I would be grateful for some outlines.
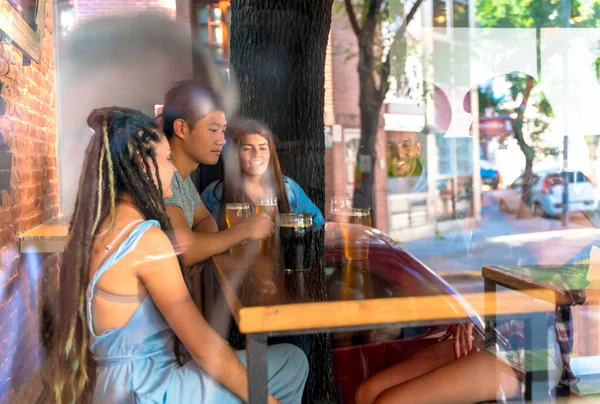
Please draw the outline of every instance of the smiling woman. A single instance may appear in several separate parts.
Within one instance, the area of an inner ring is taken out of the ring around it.
[[[227,203],[249,203],[253,208],[259,198],[266,198],[276,197],[279,213],[308,213],[313,215],[313,223],[318,226],[324,224],[324,219],[322,213],[308,197],[302,188],[293,180],[283,175],[275,146],[275,142],[272,132],[263,124],[254,120],[240,120],[228,126],[228,132],[233,144],[228,150],[225,157],[225,179],[214,182],[205,189],[201,197],[204,203],[221,228],[226,228],[222,206]]]

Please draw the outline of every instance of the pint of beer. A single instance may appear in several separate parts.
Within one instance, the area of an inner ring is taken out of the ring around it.
[[[226,206],[226,215],[225,217],[228,228],[231,228],[241,222],[243,219],[251,216],[250,205],[247,203],[227,203]]]
[[[256,213],[258,214],[262,213],[267,214],[271,218],[274,223],[276,223],[278,211],[277,198],[275,197],[268,197],[266,198],[258,198],[256,205]],[[276,236],[272,235],[267,238],[260,241],[259,248],[260,252],[264,254],[268,253],[274,250],[275,241],[275,237]]]
[[[265,198],[258,198],[256,205],[256,214],[264,213],[268,215],[272,220],[275,224],[276,220],[278,211],[277,198],[275,197],[269,197]]]
[[[329,220],[336,222],[338,222],[337,214],[352,209],[352,202],[351,198],[344,196],[338,196],[331,198],[330,203],[329,216]]]
[[[283,253],[284,267],[286,271],[304,271],[310,269],[314,256],[312,216],[309,214],[303,214],[285,213],[281,214],[280,239]]]
[[[227,203],[226,206],[226,214],[225,218],[228,228],[231,228],[236,225],[242,221],[246,218],[251,216],[250,205],[247,203]],[[231,247],[229,251],[231,255],[240,255],[243,251],[243,242],[242,244]]]
[[[347,260],[364,260],[368,259],[369,247],[369,236],[365,228],[355,225],[361,225],[368,228],[372,227],[370,209],[366,208],[354,208],[336,212],[335,218],[336,222],[339,222],[343,238],[344,248],[344,255]]]

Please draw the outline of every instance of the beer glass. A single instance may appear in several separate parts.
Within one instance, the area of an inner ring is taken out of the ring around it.
[[[329,219],[335,222],[338,222],[337,217],[338,214],[344,211],[350,210],[352,207],[352,202],[351,198],[347,197],[341,197],[337,196],[339,197],[334,197],[330,200]]]
[[[314,258],[313,231],[312,214],[305,214],[285,213],[280,216],[280,241],[283,254],[284,267],[286,271],[304,271],[310,269]]]
[[[256,213],[258,214],[262,213],[267,214],[271,219],[276,224],[278,211],[277,199],[276,197],[268,197],[264,198],[258,198],[256,205]],[[274,250],[275,236],[271,235],[265,239],[260,241],[259,247],[259,251],[264,254],[268,253]]]
[[[361,225],[369,228],[373,227],[369,208],[352,208],[336,213],[336,221],[340,223],[340,228],[343,236],[344,252],[346,260],[364,260],[368,259],[369,247],[369,236],[365,229],[355,225]]]
[[[264,213],[268,215],[272,220],[275,224],[278,212],[277,197],[267,197],[265,198],[258,198],[256,205],[256,214]]]
[[[238,224],[246,218],[251,216],[250,205],[247,203],[227,203],[226,206],[226,221],[228,228],[231,228]]]
[[[226,206],[226,214],[225,218],[228,228],[231,228],[243,221],[246,218],[251,216],[250,204],[246,203],[227,203]],[[242,253],[242,247],[244,243],[230,248],[230,255],[238,255]]]

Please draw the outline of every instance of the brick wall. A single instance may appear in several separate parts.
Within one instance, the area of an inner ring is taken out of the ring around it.
[[[344,127],[355,128],[360,128],[359,108],[358,104],[359,100],[359,86],[357,68],[357,60],[356,56],[358,52],[357,39],[350,26],[347,18],[344,13],[339,13],[332,18],[331,34],[332,50],[334,109],[336,123]],[[349,54],[354,57],[348,58]]]
[[[44,257],[18,255],[18,238],[20,234],[58,215],[57,150],[57,133],[56,126],[54,48],[52,17],[52,0],[47,0],[41,64],[33,62],[27,66],[22,65],[23,54],[10,43],[3,41],[0,45],[0,71],[5,72],[4,66],[9,66],[9,72],[1,77],[0,110],[0,244],[0,338],[0,402],[7,402],[14,390],[30,376],[32,371],[40,362],[42,353],[39,331],[40,306],[45,299],[41,297],[43,282],[55,283],[58,278],[58,257],[54,255]],[[33,396],[26,397],[24,402],[33,402]]]
[[[4,114],[0,116],[0,129],[2,142],[12,155],[12,161],[10,166],[9,187],[5,183],[1,193],[0,216],[0,248],[16,244],[18,235],[36,226],[58,214],[57,149],[54,55],[51,14],[51,1],[48,0],[46,25],[44,34],[42,59],[40,64],[33,62],[28,66],[22,66],[22,53],[10,44],[3,42],[0,47],[0,63],[8,60],[10,64],[10,72],[5,76],[0,78],[2,85],[0,96],[5,105]]]
[[[168,14],[172,17],[176,17],[178,5],[182,2],[179,0],[104,0],[100,1],[96,0],[73,0],[75,21],[79,21],[101,16],[108,15],[122,14],[140,11],[155,11]]]

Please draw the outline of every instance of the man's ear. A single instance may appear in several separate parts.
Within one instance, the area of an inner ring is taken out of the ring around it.
[[[421,142],[418,142],[417,140],[416,147],[416,155],[419,156],[420,156],[421,150]]]
[[[173,126],[174,135],[178,137],[183,140],[186,136],[189,131],[189,128],[187,124],[182,118],[179,118],[174,121]]]

